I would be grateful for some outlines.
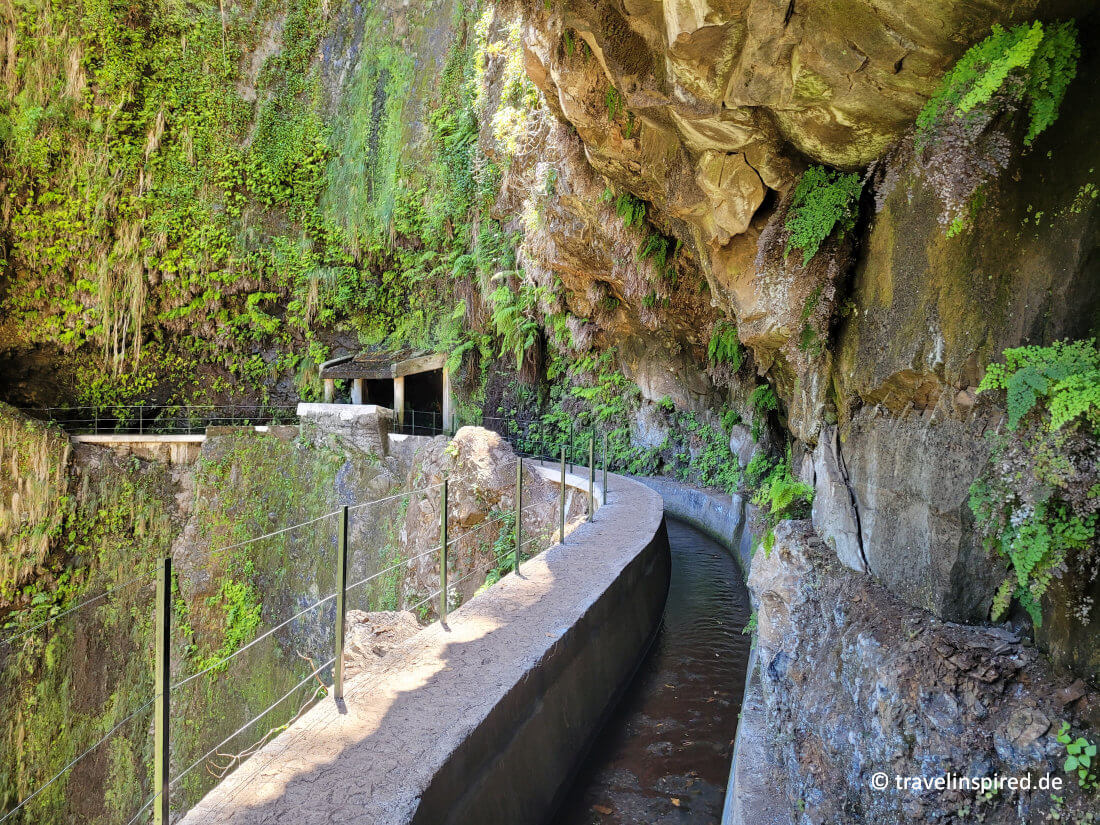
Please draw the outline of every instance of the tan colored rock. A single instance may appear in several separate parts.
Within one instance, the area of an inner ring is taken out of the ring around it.
[[[765,189],[759,175],[748,163],[743,153],[725,154],[709,150],[703,153],[696,166],[696,180],[708,199],[712,207],[706,229],[723,244],[732,236],[741,234],[746,231],[756,211],[764,200]]]
[[[349,610],[346,617],[345,650],[347,655],[346,672],[349,677],[370,669],[396,647],[420,631],[421,626],[414,613],[407,611],[373,611]]]

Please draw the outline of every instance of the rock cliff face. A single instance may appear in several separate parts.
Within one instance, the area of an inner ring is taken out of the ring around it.
[[[867,578],[843,568],[806,522],[790,522],[779,528],[773,552],[755,554],[748,583],[758,609],[758,655],[767,722],[784,771],[786,800],[800,823],[988,822],[1086,821],[1095,799],[1078,788],[1075,775],[1062,771],[1067,750],[1057,739],[1063,721],[1094,726],[1100,713],[1100,695],[1067,678],[1055,677],[1036,650],[1007,630],[948,624],[907,605]],[[987,795],[969,788],[939,789],[899,787],[894,777],[944,777],[951,776],[1033,777],[1031,790],[1003,790]],[[1060,777],[1064,790],[1039,789],[1042,776]],[[888,787],[872,785],[878,772],[888,775]]]

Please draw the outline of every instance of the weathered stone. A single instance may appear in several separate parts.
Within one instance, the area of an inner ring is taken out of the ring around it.
[[[761,447],[753,437],[750,428],[742,424],[735,424],[730,429],[729,450],[737,459],[739,467],[743,469],[748,466],[754,456]]]
[[[812,509],[814,527],[834,551],[841,562],[852,569],[861,572],[866,572],[867,566],[862,549],[859,521],[840,449],[837,427],[831,426],[824,429],[813,455],[814,467],[815,494]]]
[[[727,242],[731,236],[741,234],[746,231],[754,214],[764,199],[765,190],[759,175],[748,163],[743,154],[726,154],[708,150],[704,152],[697,164],[696,173],[697,181],[711,205],[709,218],[704,227],[705,233],[723,243]]]
[[[421,630],[421,626],[414,613],[407,611],[374,611],[348,610],[346,618],[345,652],[347,656],[345,670],[349,677],[374,668],[380,660],[395,648]]]
[[[511,446],[496,433],[481,427],[461,427],[451,441],[443,436],[430,439],[415,454],[409,474],[408,489],[427,490],[410,496],[400,540],[410,558],[400,586],[402,605],[422,604],[428,615],[435,615],[439,599],[424,599],[439,587],[439,553],[431,552],[440,542],[440,490],[443,479],[448,478],[449,574],[453,586],[452,599],[456,605],[471,597],[481,586],[497,558],[493,547],[508,523],[502,517],[515,507],[516,458]],[[558,497],[556,490],[528,465],[524,475],[524,501],[523,530],[528,539],[540,537],[544,540],[528,549],[546,546],[555,526]],[[577,497],[567,498],[568,520],[574,520],[585,504]]]
[[[871,573],[905,601],[953,621],[979,621],[987,619],[993,593],[1003,576],[1002,569],[988,557],[973,529],[973,517],[968,505],[970,486],[987,462],[989,446],[978,429],[951,419],[935,420],[916,415],[900,419],[859,412],[840,448],[857,510],[863,554]]]
[[[892,822],[950,822],[975,799],[972,791],[913,792],[895,787],[894,775],[933,778],[951,773],[975,776],[1022,776],[1061,775],[1067,786],[1062,816],[1090,811],[1092,802],[1061,769],[1064,751],[1055,738],[1058,718],[1082,724],[1054,695],[1062,681],[1032,649],[1002,630],[947,624],[901,602],[869,577],[857,575],[840,565],[806,522],[786,522],[776,529],[776,544],[770,553],[756,552],[748,581],[757,609],[760,682],[773,751],[785,768],[773,798],[787,801],[799,822],[862,824]],[[1044,822],[1052,802],[1048,791],[999,792],[981,806],[984,823]],[[889,777],[885,790],[872,789],[871,776],[880,770]]]
[[[850,312],[837,333],[835,375],[841,395],[899,412],[908,404],[927,410],[941,401],[960,416],[975,410],[974,390],[987,364],[1006,347],[1088,336],[1100,307],[1100,282],[1095,271],[1100,234],[1095,198],[1085,197],[1091,174],[1079,161],[1089,153],[1097,119],[1088,82],[1072,84],[1057,123],[1040,137],[1034,151],[1018,154],[1002,177],[983,190],[981,210],[962,233],[950,238],[939,219],[944,207],[930,185],[920,160],[903,150],[888,161],[885,182],[879,184],[882,203],[866,239],[856,268]]]

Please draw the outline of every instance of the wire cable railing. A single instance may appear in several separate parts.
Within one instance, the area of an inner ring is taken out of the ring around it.
[[[151,812],[155,825],[167,825],[170,817],[170,791],[228,744],[314,679],[333,666],[331,693],[339,700],[343,697],[344,639],[348,593],[426,557],[439,556],[440,586],[405,609],[416,613],[439,597],[439,620],[446,621],[453,594],[463,585],[479,575],[486,581],[492,569],[518,571],[525,547],[554,540],[565,544],[566,496],[565,464],[568,447],[561,445],[558,457],[560,466],[559,531],[523,538],[525,513],[547,505],[546,500],[523,504],[524,456],[519,455],[514,506],[457,534],[449,534],[448,479],[412,490],[340,508],[326,514],[218,548],[217,552],[236,550],[338,516],[338,549],[335,589],[232,651],[173,682],[171,639],[173,584],[171,558],[162,559],[156,567],[155,695],[136,707],[52,776],[0,817],[0,823],[7,822],[59,781],[69,771],[152,705],[156,711],[153,727],[154,764],[161,767],[154,778],[154,792],[126,825],[132,825]],[[203,677],[223,670],[228,664],[308,614],[336,601],[335,654],[273,703],[227,736],[175,776],[169,776],[171,696]],[[440,509],[440,541],[426,550],[397,559],[349,585],[346,578],[349,555],[349,513],[402,499],[428,495],[438,490]],[[505,527],[494,542],[492,557],[450,581],[448,553],[466,539],[495,524]],[[149,574],[124,581],[0,642],[8,645],[88,606],[92,606],[140,582],[151,583]],[[596,504],[593,485],[595,471],[594,436],[589,439],[589,479],[588,518],[592,519]],[[223,774],[264,743],[262,739],[241,754],[231,755]],[[290,720],[297,719],[318,696],[317,690]],[[502,542],[506,530],[515,531]],[[606,451],[604,461],[606,502]],[[274,735],[275,727],[264,738]]]
[[[253,404],[248,405],[102,405],[25,408],[20,411],[32,418],[55,423],[71,434],[86,435],[175,435],[198,434],[213,426],[234,426],[291,425],[298,424],[297,405]]]
[[[31,627],[0,640],[0,644],[12,646],[16,640],[27,636],[65,617],[101,600],[114,593],[122,590],[140,582],[149,583],[150,579],[148,575],[143,575],[128,580],[108,588],[98,595],[91,597],[48,618]]]

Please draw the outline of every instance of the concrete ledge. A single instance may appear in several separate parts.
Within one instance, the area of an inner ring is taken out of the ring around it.
[[[545,822],[566,789],[597,729],[635,669],[659,625],[668,588],[670,559],[660,496],[633,480],[612,476],[607,501],[591,523],[579,524],[564,544],[551,547],[451,614],[448,623],[428,626],[389,655],[381,668],[351,680],[345,688],[346,708],[325,699],[222,782],[182,820],[187,825],[344,822],[383,825],[513,825]]]
[[[346,421],[356,419],[363,416],[375,416],[382,414],[390,418],[394,417],[392,409],[371,404],[308,403],[300,402],[297,406],[296,412],[299,417],[307,417],[330,416]]]
[[[72,444],[88,444],[108,448],[123,456],[133,455],[148,460],[156,460],[178,465],[193,463],[199,456],[202,444],[206,438],[205,434],[85,434],[70,436]]]

